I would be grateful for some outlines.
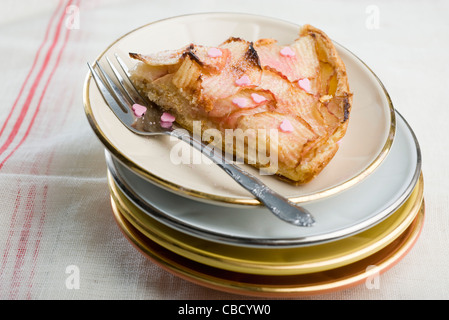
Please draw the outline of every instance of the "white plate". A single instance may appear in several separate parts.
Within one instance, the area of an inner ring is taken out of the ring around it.
[[[265,175],[259,176],[266,184],[284,196],[297,203],[304,203],[333,195],[355,185],[374,172],[389,152],[395,134],[395,118],[393,106],[385,89],[373,72],[356,56],[338,44],[335,44],[346,66],[351,90],[355,94],[347,132],[342,142],[340,150],[319,176],[309,183],[299,186],[294,186],[281,181],[275,177]],[[91,125],[97,135],[109,151],[135,172],[161,187],[181,195],[217,204],[252,205],[261,204],[251,194],[242,188],[218,167],[212,164],[174,164],[170,159],[170,150],[179,141],[172,141],[167,137],[144,138],[135,135],[126,129],[108,108],[88,72],[84,89],[84,101],[86,114]],[[241,37],[248,40],[270,37],[277,39],[282,44],[292,43],[297,37],[300,27],[295,24],[270,18],[245,14],[223,13],[209,13],[177,17],[149,24],[131,32],[111,44],[97,59],[101,64],[106,56],[113,57],[114,52],[120,54],[130,66],[136,63],[128,57],[128,52],[148,53],[168,49],[175,49],[192,42],[205,45],[217,45],[231,36]],[[257,176],[259,171],[244,164],[244,168]]]
[[[409,196],[416,185],[421,173],[421,154],[418,142],[412,130],[398,113],[398,123],[395,141],[387,158],[377,170],[363,181],[352,188],[329,198],[303,205],[313,213],[317,223],[312,227],[308,228],[292,226],[274,217],[267,209],[231,208],[213,205],[188,199],[157,187],[134,173],[106,152],[108,167],[116,183],[125,196],[149,215],[161,222],[180,231],[205,239],[234,245],[267,247],[298,246],[316,244],[334,240],[353,235],[375,225],[393,213]]]

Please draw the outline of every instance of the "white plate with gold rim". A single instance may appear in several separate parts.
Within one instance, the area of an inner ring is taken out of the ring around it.
[[[304,203],[321,199],[341,192],[357,184],[375,171],[388,154],[395,135],[395,115],[393,106],[386,90],[374,73],[357,57],[339,44],[334,43],[346,66],[351,90],[355,94],[347,132],[336,155],[319,176],[309,183],[299,186],[289,184],[271,175],[259,175],[257,169],[247,165],[243,165],[246,170],[256,175],[270,187],[296,203]],[[170,157],[170,151],[180,141],[171,141],[169,137],[140,137],[127,130],[114,115],[104,101],[89,72],[86,77],[84,89],[84,104],[87,117],[94,131],[109,151],[129,168],[146,179],[157,185],[180,195],[215,204],[252,206],[261,204],[250,193],[242,188],[223,171],[213,164],[176,164]],[[190,43],[206,45],[217,45],[231,36],[240,37],[251,41],[267,37],[277,39],[281,45],[293,42],[297,38],[300,26],[296,24],[271,18],[247,14],[225,13],[207,13],[181,16],[151,23],[128,33],[111,44],[97,59],[101,63],[104,59],[117,53],[131,66],[136,63],[127,57],[129,52],[149,53],[169,49],[175,49]]]
[[[106,151],[106,158],[108,169],[120,191],[133,203],[143,211],[158,221],[179,231],[207,240],[240,246],[267,247],[287,247],[311,245],[332,241],[357,234],[379,223],[391,215],[406,201],[417,184],[421,173],[421,151],[415,135],[403,117],[397,112],[397,134],[389,155],[376,171],[354,187],[328,198],[303,204],[314,215],[316,222],[312,227],[296,227],[279,220],[265,208],[235,208],[214,205],[192,200],[167,191],[154,185],[132,171]]]

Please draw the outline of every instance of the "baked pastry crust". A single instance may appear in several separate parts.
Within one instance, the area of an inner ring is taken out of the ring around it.
[[[345,66],[332,42],[324,32],[310,25],[304,25],[299,32],[299,37],[289,46],[279,45],[274,39],[261,39],[253,43],[237,38],[230,38],[214,49],[216,54],[211,54],[210,47],[191,44],[177,50],[160,52],[148,55],[130,53],[131,57],[140,61],[131,72],[131,80],[139,91],[162,108],[176,117],[176,123],[192,132],[194,121],[201,121],[201,130],[217,129],[224,134],[227,129],[278,130],[276,148],[268,148],[269,139],[263,144],[257,143],[258,148],[266,147],[265,152],[276,152],[277,164],[275,173],[291,182],[306,183],[318,175],[334,156],[339,147],[339,141],[346,133],[352,102]],[[256,167],[268,166],[257,159],[249,158],[248,151],[234,148],[233,153]],[[283,121],[288,121],[289,130],[279,130]],[[245,106],[239,105],[236,98],[245,102]]]

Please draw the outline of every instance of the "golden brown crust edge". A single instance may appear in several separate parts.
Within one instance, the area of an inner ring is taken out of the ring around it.
[[[307,24],[301,28],[299,35],[302,36],[310,35],[316,40],[317,50],[319,59],[324,59],[333,65],[335,70],[337,71],[338,86],[335,95],[340,96],[350,94],[349,84],[345,65],[337,51],[331,39],[321,30],[317,28]]]
[[[330,63],[336,72],[337,82],[336,90],[333,97],[339,97],[339,107],[345,112],[345,119],[337,128],[328,140],[328,141],[317,148],[310,151],[300,163],[294,171],[282,172],[282,167],[279,173],[289,178],[295,183],[305,183],[310,181],[320,173],[324,169],[334,156],[338,150],[339,146],[337,142],[345,135],[348,124],[348,118],[352,105],[352,95],[350,92],[348,79],[345,66],[332,41],[323,31],[307,24],[301,28],[299,35],[304,36],[308,35],[313,37],[316,42],[316,49],[320,60]]]

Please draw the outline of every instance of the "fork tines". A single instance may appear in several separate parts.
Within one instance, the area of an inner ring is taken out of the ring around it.
[[[108,57],[105,58],[116,80],[114,81],[97,60],[95,64],[102,78],[93,70],[92,66],[88,63],[97,85],[99,80],[102,79],[101,84],[114,96],[120,107],[124,112],[128,112],[135,103],[147,105],[147,101],[140,94],[135,87],[130,79],[129,69],[123,60],[115,53],[115,57],[124,75],[121,74]]]

